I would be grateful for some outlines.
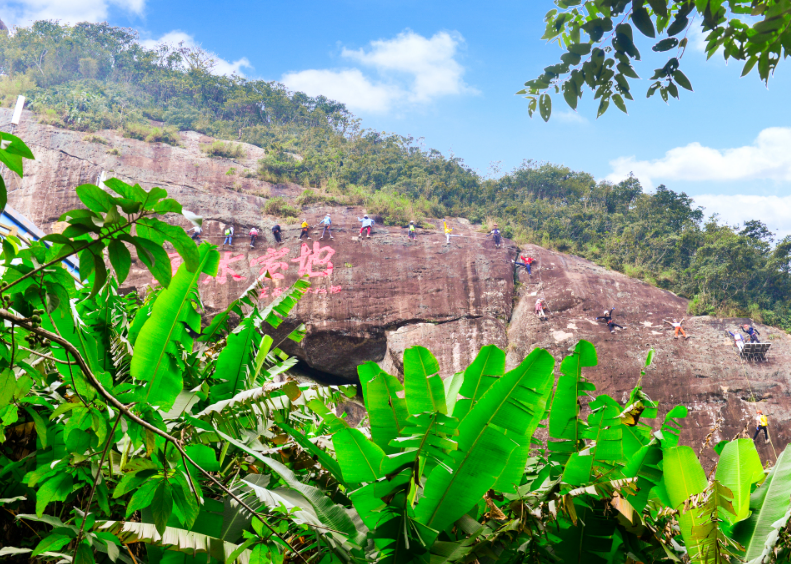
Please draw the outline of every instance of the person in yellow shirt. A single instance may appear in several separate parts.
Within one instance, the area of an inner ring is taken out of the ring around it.
[[[768,440],[768,430],[767,432],[768,425],[768,421],[767,417],[763,414],[762,410],[758,409],[756,417],[757,428],[753,438],[754,442],[762,429],[763,430],[766,442]]]
[[[446,236],[446,244],[448,245],[450,244],[450,240],[451,234],[453,230],[451,227],[450,228],[444,220],[443,222],[444,228],[444,232]]]
[[[301,239],[305,237],[309,240],[311,240],[311,237],[309,235],[309,226],[306,220],[307,219],[303,219],[301,226],[302,229],[300,234],[299,239]]]

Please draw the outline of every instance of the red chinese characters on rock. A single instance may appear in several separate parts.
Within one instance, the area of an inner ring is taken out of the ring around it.
[[[250,261],[250,267],[261,265],[259,276],[263,275],[265,271],[269,272],[273,279],[283,279],[285,275],[276,271],[281,270],[288,270],[289,264],[281,260],[291,251],[287,248],[283,248],[278,250],[269,247],[266,254],[255,258]]]
[[[175,276],[179,268],[183,261],[181,257],[178,252],[168,253],[171,265],[172,276]],[[157,285],[159,282],[154,278],[152,279],[151,285]]]
[[[221,285],[226,283],[228,274],[234,280],[242,280],[246,278],[238,274],[230,267],[230,264],[244,259],[244,255],[239,255],[235,257],[231,257],[232,251],[226,251],[221,258],[218,269],[218,273],[216,277],[207,277],[203,282],[203,284],[208,284],[214,281]]]
[[[291,262],[299,262],[299,268],[298,275],[302,276],[306,275],[311,278],[316,277],[326,277],[331,276],[334,268],[333,263],[329,261],[335,253],[334,249],[328,246],[322,248],[317,240],[313,245],[313,250],[311,251],[307,244],[302,244],[301,249],[301,253],[299,257],[291,260]],[[317,266],[325,266],[325,270],[315,271],[312,269]]]

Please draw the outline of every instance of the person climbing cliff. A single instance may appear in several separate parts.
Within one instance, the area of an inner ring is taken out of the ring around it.
[[[250,248],[254,248],[259,233],[256,227],[252,227],[249,233],[250,237]]]
[[[750,341],[752,343],[759,343],[758,335],[761,335],[755,328],[747,324],[742,325],[742,330],[749,335]]]
[[[275,239],[275,240],[278,244],[282,242],[281,235],[281,228],[279,224],[275,224],[272,228],[271,230]]]
[[[496,249],[501,247],[502,239],[501,233],[496,223],[493,227],[493,229],[487,236],[492,234]],[[528,270],[529,273],[529,267]]]
[[[450,239],[453,229],[454,228],[449,227],[445,221],[443,221],[444,228],[444,232],[446,236],[446,245],[450,245]]]
[[[232,246],[233,237],[234,233],[234,228],[232,224],[231,226],[227,227],[224,232],[225,237],[224,241],[223,246],[227,244],[231,245]]]
[[[193,234],[191,235],[191,239],[196,242],[197,245],[200,245],[202,241],[201,242],[200,236],[202,232],[202,228],[200,226],[196,225],[194,227],[186,231],[188,232],[193,231]]]
[[[412,241],[416,241],[416,229],[414,223],[414,221],[410,221],[409,225],[403,227],[403,228],[408,229],[408,239]]]
[[[362,238],[363,232],[367,228],[367,238],[371,238],[371,229],[375,221],[365,214],[364,218],[358,218],[358,221],[362,222],[362,226],[360,230],[360,238]]]
[[[595,318],[596,322],[600,320],[606,322],[604,323],[609,323],[612,319],[612,314],[615,308],[616,307],[612,307],[609,311],[607,310],[604,311],[602,316],[599,316]]]
[[[542,298],[538,298],[535,304],[535,312],[538,317],[545,320],[548,319],[543,309],[547,306],[545,302]]]
[[[671,322],[667,320],[662,321],[671,325],[674,329],[674,338],[677,339],[680,332],[685,339],[690,338],[686,334],[682,326],[682,325],[685,320],[683,317],[681,321],[676,321],[676,318]]]
[[[768,418],[763,414],[762,410],[758,409],[756,416],[756,430],[753,439],[755,441],[761,431],[763,430],[765,438],[765,441],[769,442],[768,433]]]
[[[534,261],[536,260],[531,257],[525,257],[524,255],[520,255],[522,262],[513,261],[516,267],[522,267],[526,269],[529,275],[532,275],[531,268]]]
[[[734,340],[734,342],[739,352],[743,350],[745,342],[743,337],[740,333],[736,332],[737,333],[731,332],[733,331],[726,330]]]
[[[617,327],[623,329],[625,329],[625,327],[615,323],[611,318],[607,321],[607,326],[609,330],[611,333],[615,333],[614,328]]]
[[[301,225],[301,233],[299,237],[300,240],[304,237],[311,241],[311,237],[309,235],[309,226],[305,218],[303,221]]]
[[[325,234],[329,234],[329,239],[334,239],[331,233],[331,226],[332,220],[331,222],[330,214],[327,214],[323,220],[318,224],[324,226],[320,240],[324,240]]]

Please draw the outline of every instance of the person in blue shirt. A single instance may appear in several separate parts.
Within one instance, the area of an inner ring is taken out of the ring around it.
[[[324,226],[320,240],[324,239],[325,234],[329,234],[329,239],[335,239],[331,234],[331,221],[330,214],[327,214],[323,220],[318,224]]]
[[[750,343],[759,343],[758,335],[761,334],[754,328],[747,324],[742,326],[742,330],[748,334],[750,338]]]

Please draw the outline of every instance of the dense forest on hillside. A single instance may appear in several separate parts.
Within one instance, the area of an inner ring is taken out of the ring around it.
[[[42,21],[0,37],[0,102],[10,106],[18,94],[24,94],[43,122],[87,132],[115,128],[130,137],[152,142],[179,143],[177,131],[190,129],[228,140],[239,140],[265,148],[269,154],[260,163],[259,174],[269,181],[291,181],[318,189],[308,194],[314,199],[331,199],[363,204],[392,224],[427,217],[461,216],[489,227],[495,220],[515,242],[532,242],[581,256],[692,298],[691,314],[746,315],[791,330],[791,308],[787,305],[791,289],[791,237],[778,242],[759,220],[735,228],[704,217],[691,198],[661,185],[655,194],[644,193],[636,177],[617,184],[596,181],[592,175],[557,165],[526,160],[521,166],[499,178],[483,178],[458,158],[422,148],[418,139],[368,130],[341,103],[291,92],[276,82],[212,75],[213,61],[204,51],[177,46],[141,47],[135,31],[102,24],[63,25]]]

